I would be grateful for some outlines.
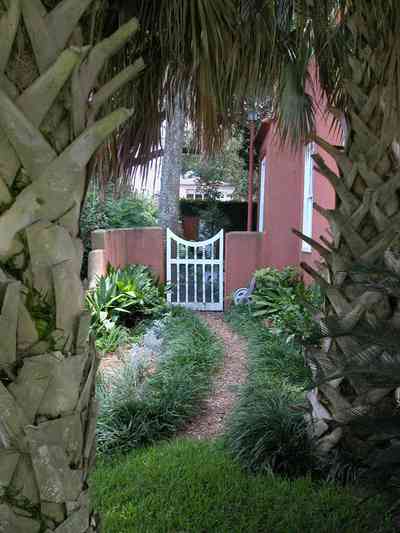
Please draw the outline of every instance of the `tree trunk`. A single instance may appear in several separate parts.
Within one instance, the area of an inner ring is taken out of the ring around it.
[[[399,266],[387,250],[400,231],[400,182],[398,152],[398,126],[393,119],[387,90],[393,81],[387,71],[392,48],[387,44],[397,42],[399,36],[388,34],[384,40],[374,27],[373,18],[356,7],[356,13],[349,19],[349,28],[353,37],[353,54],[343,60],[348,62],[345,89],[349,97],[349,106],[346,112],[347,133],[344,151],[317,137],[316,142],[335,159],[339,170],[338,175],[330,170],[319,155],[314,156],[318,171],[328,179],[337,193],[337,207],[331,211],[314,206],[330,223],[333,239],[323,246],[300,234],[303,239],[308,242],[322,255],[329,267],[330,277],[328,281],[307,265],[302,266],[324,289],[328,302],[328,313],[348,329],[365,319],[372,321],[383,321],[400,329],[400,310],[398,293],[390,295],[379,289],[366,287],[354,273],[356,265],[363,264],[379,272],[384,264],[390,271],[400,273]],[[344,373],[343,377],[322,384],[309,394],[313,419],[321,452],[346,451],[358,465],[365,466],[378,447],[377,440],[372,438],[379,430],[378,426],[370,427],[367,437],[354,422],[362,415],[375,419],[396,414],[395,385],[378,387],[366,372],[355,377]],[[340,373],[348,365],[351,339],[328,342],[325,351],[310,358],[319,378],[325,379],[335,373]],[[390,446],[391,435],[378,441],[381,449]]]
[[[180,178],[182,173],[183,150],[185,118],[179,98],[176,98],[174,112],[171,118],[167,121],[165,139],[165,143],[161,174],[159,209],[159,222],[162,227],[169,228],[176,233],[178,230]]]
[[[136,19],[128,22],[109,38],[91,47],[85,47],[79,21],[93,0],[62,0],[48,13],[40,0],[0,0],[0,431],[0,530],[12,533],[35,533],[46,530],[67,533],[97,531],[97,526],[88,500],[88,477],[95,455],[96,402],[94,398],[94,386],[97,363],[95,349],[88,345],[89,316],[84,309],[84,295],[80,280],[82,242],[77,238],[80,212],[86,181],[86,167],[91,157],[104,140],[130,116],[129,110],[120,109],[97,121],[96,116],[107,98],[144,67],[141,61],[91,95],[99,74],[108,58],[122,47],[139,29]]]

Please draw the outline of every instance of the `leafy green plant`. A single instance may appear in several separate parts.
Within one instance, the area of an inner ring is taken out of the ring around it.
[[[97,340],[97,345],[100,350],[105,347],[117,346],[118,335],[122,338],[121,343],[127,338],[126,328],[132,328],[145,318],[156,317],[166,309],[166,289],[164,285],[157,282],[150,270],[146,267],[141,265],[130,265],[121,270],[109,266],[106,275],[99,278],[95,289],[88,292],[86,299],[87,306],[91,314],[91,326]]]
[[[109,265],[105,276],[100,277],[96,288],[88,293],[87,301],[95,323],[102,322],[106,319],[127,325],[145,316],[154,316],[165,309],[166,301],[166,291],[165,286],[157,281],[149,269],[142,265],[130,265],[122,269],[116,269]]]
[[[222,348],[220,342],[208,328],[204,322],[191,312],[176,307],[165,319],[163,346],[163,353],[153,370],[147,369],[142,364],[127,366],[100,380],[97,393],[100,400],[100,409],[97,434],[99,450],[104,453],[119,451],[124,452],[172,435],[200,410],[200,401],[205,398],[209,391],[212,375],[217,367],[222,356]]]
[[[104,353],[115,352],[119,347],[132,342],[133,340],[133,336],[130,330],[124,327],[111,322],[109,328],[104,328],[101,332],[101,334],[98,334],[96,338],[96,348],[100,353]]]
[[[133,194],[131,196],[119,198],[114,198],[111,192],[107,193],[105,198],[101,199],[97,191],[91,190],[88,194],[81,214],[80,225],[80,232],[84,247],[84,257],[82,271],[82,277],[86,277],[88,252],[91,250],[91,235],[92,231],[100,229],[139,227],[155,226],[157,223],[157,210],[155,205],[152,200],[139,197]]]
[[[305,338],[311,334],[314,328],[313,309],[319,306],[320,302],[319,294],[315,287],[306,287],[301,278],[297,269],[290,267],[280,270],[269,267],[260,270],[255,273],[256,287],[252,297],[254,305],[254,316],[269,320],[272,326],[286,333],[291,334],[301,339]]]

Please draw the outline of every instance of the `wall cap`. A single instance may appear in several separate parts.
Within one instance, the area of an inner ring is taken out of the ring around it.
[[[119,228],[110,228],[106,230],[99,230],[102,231],[106,232],[117,231],[141,231],[145,230],[147,231],[151,230],[164,231],[164,228],[157,226],[145,226],[141,227],[137,227]]]

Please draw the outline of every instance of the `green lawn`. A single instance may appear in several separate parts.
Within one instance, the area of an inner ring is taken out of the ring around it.
[[[237,464],[233,462],[219,444],[178,440],[138,451],[103,462],[99,462],[91,483],[96,508],[103,516],[103,530],[107,533],[156,533],[160,532],[235,533],[243,532],[256,533],[352,533],[386,531],[383,527],[383,504],[378,498],[358,506],[359,500],[350,490],[328,485],[315,484],[309,479],[287,480],[278,477],[262,476],[252,476],[243,472]]]

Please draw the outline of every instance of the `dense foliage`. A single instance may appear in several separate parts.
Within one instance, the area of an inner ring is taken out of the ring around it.
[[[319,292],[312,287],[305,286],[296,269],[286,268],[281,271],[271,268],[266,268],[256,272],[256,288],[252,296],[252,303],[232,307],[227,318],[236,331],[248,339],[249,363],[249,374],[246,384],[241,388],[238,401],[227,426],[226,442],[234,457],[244,466],[253,471],[270,471],[292,475],[302,475],[313,468],[314,460],[313,442],[309,439],[303,410],[305,393],[312,385],[311,372],[305,361],[304,340],[314,336],[316,327],[312,316],[321,304]]]
[[[217,443],[178,440],[142,450],[123,457],[117,457],[110,461],[100,461],[92,478],[93,495],[96,508],[103,515],[104,529],[108,533],[158,532],[257,533],[265,532],[278,533],[365,533],[390,531],[383,510],[384,503],[381,498],[370,499],[367,505],[362,504],[362,498],[348,489],[339,488],[332,484],[321,485],[314,483],[308,478],[289,480],[280,477],[250,475],[242,471],[221,448]]]
[[[242,133],[238,132],[230,137],[221,151],[212,155],[193,153],[185,153],[183,159],[183,173],[189,172],[198,178],[197,188],[203,193],[207,199],[219,200],[219,186],[223,183],[227,183],[234,186],[233,198],[238,199],[246,199],[247,191],[247,174],[244,161],[241,155],[241,150],[243,143]]]
[[[87,258],[88,254],[91,249],[91,235],[92,231],[100,229],[140,227],[155,226],[157,223],[157,210],[152,200],[142,198],[132,194],[121,197],[115,198],[111,192],[107,193],[102,199],[97,191],[93,190],[88,194],[82,210],[80,221],[80,233],[84,246],[84,258],[82,270],[83,277],[86,277],[87,264]]]
[[[96,287],[87,294],[86,300],[88,308],[91,314],[91,329],[95,336],[98,349],[102,351],[111,351],[129,339],[129,329],[137,325],[141,320],[158,316],[166,309],[166,289],[164,285],[159,283],[148,268],[142,265],[130,265],[122,269],[116,269],[109,266],[106,275],[99,278]]]
[[[104,453],[124,451],[151,443],[162,438],[171,436],[185,424],[200,409],[200,401],[206,397],[210,388],[212,375],[222,356],[222,345],[202,320],[192,313],[176,307],[166,319],[162,354],[157,361],[149,362],[154,368],[149,368],[146,363],[132,364],[114,372],[111,377],[103,376],[99,383],[97,392],[100,404],[97,432],[99,450]]]
[[[225,438],[228,448],[236,459],[246,468],[252,471],[270,471],[292,475],[303,475],[312,468],[313,460],[312,442],[307,438],[307,431],[303,410],[296,408],[302,404],[305,391],[311,386],[310,370],[306,367],[302,348],[293,336],[268,327],[260,320],[253,316],[252,308],[246,305],[241,305],[231,309],[227,318],[236,331],[248,339],[249,365],[249,373],[246,384],[240,389],[237,403],[228,421]]]
[[[318,290],[315,286],[306,286],[302,280],[299,271],[292,267],[287,267],[282,270],[278,270],[271,267],[267,267],[256,272],[256,287],[251,298],[254,304],[254,316],[267,319],[274,328],[282,330],[283,334],[291,334],[300,339],[305,339],[312,333],[315,326],[313,315],[321,304],[321,301]]]
[[[226,232],[233,231],[246,231],[247,223],[247,202],[229,201],[220,202],[209,200],[196,200],[180,199],[180,211],[182,216],[198,216],[200,221],[201,231],[203,237],[207,238],[215,235],[216,232],[223,228]],[[253,212],[254,229],[256,229],[257,213],[257,203],[254,203]]]

